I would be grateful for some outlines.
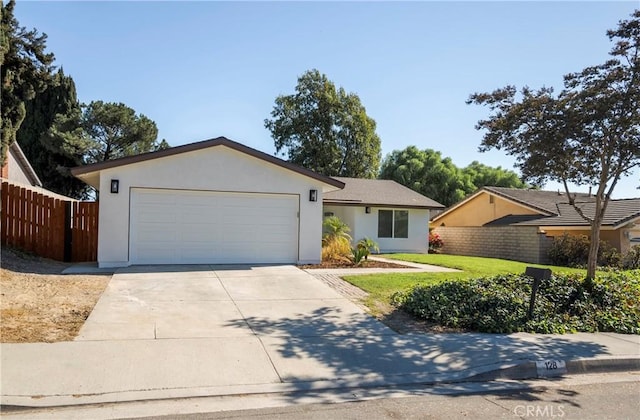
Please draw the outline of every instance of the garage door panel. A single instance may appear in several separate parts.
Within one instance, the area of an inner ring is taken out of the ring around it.
[[[170,261],[175,259],[176,255],[175,251],[172,247],[168,247],[167,244],[157,243],[144,248],[140,250],[138,257],[141,260],[145,261],[150,264],[154,264],[161,263],[164,261]]]
[[[216,250],[211,247],[204,244],[197,246],[194,244],[190,244],[181,249],[182,260],[188,261],[192,259],[195,260],[209,259],[214,257],[217,253]]]
[[[218,223],[216,215],[214,212],[210,212],[206,210],[191,208],[183,208],[179,210],[182,217],[182,223],[216,224]]]
[[[145,191],[139,190],[137,192],[137,202],[140,204],[174,204],[178,202],[177,197],[168,195],[160,194],[159,195],[156,191],[150,190]]]
[[[145,205],[139,209],[139,222],[142,223],[160,224],[169,223],[173,223],[177,221],[176,216],[175,209],[166,207],[158,208],[153,208],[147,205]]]
[[[180,235],[176,232],[163,232],[155,230],[150,230],[141,232],[138,236],[140,242],[146,243],[148,247],[155,246],[159,246],[153,244],[154,242],[160,244],[165,244],[165,246],[178,240]]]
[[[180,234],[180,238],[184,245],[192,242],[195,243],[210,243],[215,240],[220,236],[212,233],[202,229],[199,229],[198,226],[193,226],[191,227],[185,227],[184,229]]]
[[[267,263],[271,262],[290,263],[297,261],[298,247],[298,196],[254,193],[238,193],[168,190],[149,190],[133,188],[131,198],[130,257],[133,264],[177,264],[220,263]]]

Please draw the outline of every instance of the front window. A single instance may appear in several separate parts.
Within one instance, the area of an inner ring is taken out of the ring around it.
[[[378,238],[408,238],[408,210],[378,210]]]

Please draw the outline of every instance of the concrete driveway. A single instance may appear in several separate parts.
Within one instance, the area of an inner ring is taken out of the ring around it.
[[[137,266],[117,271],[81,330],[76,341],[236,337],[261,336],[274,336],[373,335],[393,334],[392,330],[367,315],[356,305],[319,280],[293,266],[238,266],[201,265],[197,266]],[[312,320],[322,316],[322,325]]]

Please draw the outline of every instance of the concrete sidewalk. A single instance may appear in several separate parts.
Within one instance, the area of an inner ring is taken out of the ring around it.
[[[392,273],[409,273],[432,272],[460,272],[460,270],[439,266],[391,259],[373,256],[369,256],[370,260],[385,262],[405,266],[405,268],[369,268],[365,267],[353,268],[319,268],[307,269],[304,271],[314,274],[345,275],[360,275],[369,274]]]
[[[188,339],[80,341],[49,344],[1,344],[1,373],[2,405],[39,407],[219,395],[304,391],[336,388],[448,382],[460,381],[499,370],[509,373],[518,367],[530,369],[533,361],[566,361],[571,366],[577,366],[575,361],[581,361],[580,366],[596,369],[609,366],[617,369],[640,370],[640,336],[613,334],[534,335],[530,334],[452,334],[357,336],[321,335],[322,327],[331,327],[320,316],[305,321],[321,333],[313,336],[281,335]],[[271,326],[284,331],[294,325]],[[516,373],[522,377],[523,370]]]

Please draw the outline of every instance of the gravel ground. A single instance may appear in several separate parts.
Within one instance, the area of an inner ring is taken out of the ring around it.
[[[23,253],[19,251],[2,247],[0,281],[0,342],[10,343],[27,342],[53,342],[73,340],[96,303],[111,278],[111,275],[60,275],[61,271],[71,265]]]

